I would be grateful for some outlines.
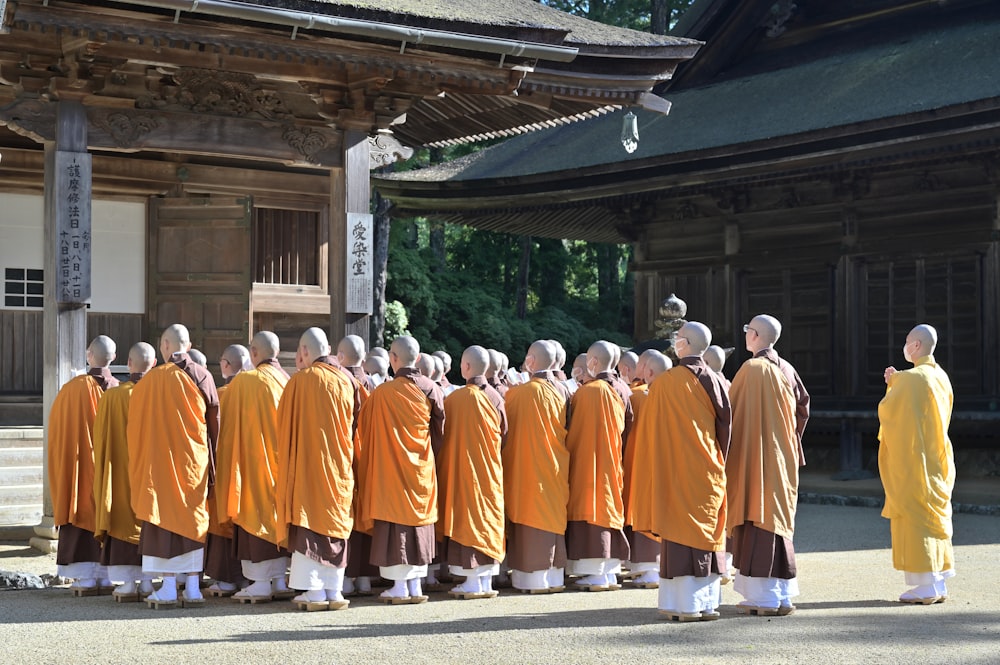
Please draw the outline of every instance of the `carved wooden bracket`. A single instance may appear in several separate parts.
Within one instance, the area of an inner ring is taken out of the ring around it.
[[[409,159],[414,153],[413,149],[404,145],[389,133],[381,132],[369,138],[369,156],[371,169],[387,166],[395,162]]]

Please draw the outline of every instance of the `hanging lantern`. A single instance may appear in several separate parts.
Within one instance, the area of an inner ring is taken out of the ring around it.
[[[637,117],[634,113],[630,111],[623,118],[623,122],[621,134],[621,142],[625,150],[630,154],[637,150],[639,137],[638,130]]]

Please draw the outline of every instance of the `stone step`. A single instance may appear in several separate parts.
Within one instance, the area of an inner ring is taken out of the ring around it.
[[[36,400],[14,401],[0,401],[0,425],[40,425],[43,421],[43,407],[40,397]]]
[[[43,452],[42,447],[30,447],[0,448],[0,468],[14,467],[41,466],[43,463]]]
[[[38,504],[22,505],[0,506],[0,526],[31,525],[40,523],[42,516],[42,505],[40,501]]]
[[[13,506],[42,505],[42,486],[40,483],[32,485],[6,486],[0,486],[0,507]]]
[[[43,429],[40,427],[0,427],[0,449],[6,448],[25,447],[41,447],[43,440]]]
[[[0,487],[9,487],[42,484],[44,476],[44,468],[40,465],[33,466],[13,467],[0,467]]]

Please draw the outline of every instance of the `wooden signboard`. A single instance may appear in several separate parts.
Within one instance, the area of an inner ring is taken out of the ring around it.
[[[347,212],[346,277],[345,311],[351,313],[371,314],[373,310],[373,215],[366,213],[355,213]]]
[[[87,304],[91,297],[91,267],[92,245],[91,214],[91,156],[86,153],[57,151],[55,155],[54,189],[55,193],[56,216],[55,237],[48,240],[56,243],[56,286],[55,295],[57,303]]]

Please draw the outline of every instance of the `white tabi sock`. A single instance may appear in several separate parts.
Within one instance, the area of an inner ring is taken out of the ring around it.
[[[359,576],[356,580],[356,588],[357,592],[362,593],[371,593],[371,582],[370,577],[366,576]]]
[[[195,600],[203,598],[200,586],[201,576],[200,572],[186,575],[186,580],[184,594],[185,598],[189,600]],[[235,584],[231,586],[235,588]]]
[[[387,597],[404,598],[409,596],[408,586],[406,580],[396,580],[391,588],[381,593],[381,597]]]
[[[420,578],[414,578],[407,581],[407,588],[410,596],[415,597],[422,596],[421,582]]]
[[[170,602],[177,600],[177,588],[175,576],[163,576],[162,583],[160,589],[154,592],[149,598],[152,600]]]
[[[482,592],[492,592],[493,590],[492,580],[493,576],[489,573],[482,575],[479,578],[480,587]]]
[[[355,587],[354,578],[345,578],[343,583],[342,592],[344,594],[351,594],[355,592]]]

